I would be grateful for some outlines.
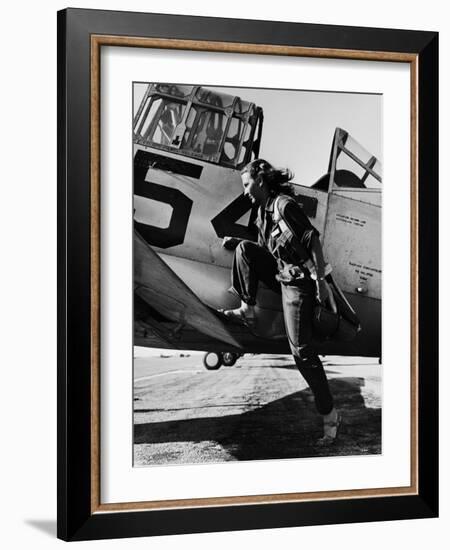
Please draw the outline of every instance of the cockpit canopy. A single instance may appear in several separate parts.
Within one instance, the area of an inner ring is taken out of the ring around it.
[[[380,160],[367,151],[366,149],[344,130],[338,127],[335,131],[334,137],[331,149],[328,172],[311,187],[324,191],[331,191],[335,189],[363,189],[372,192],[381,192],[382,188],[382,166]]]
[[[239,169],[258,156],[261,138],[263,118],[262,109],[253,103],[242,100],[238,97],[196,86],[155,83],[149,85],[134,119],[134,142],[141,145],[157,148],[233,168]]]

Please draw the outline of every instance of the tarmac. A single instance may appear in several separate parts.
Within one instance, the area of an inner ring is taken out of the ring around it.
[[[300,458],[326,456],[374,455],[382,452],[381,429],[382,407],[382,367],[376,358],[325,356],[323,362],[332,393],[343,420],[337,440],[329,447],[319,447],[316,442],[322,435],[322,421],[315,408],[312,394],[289,355],[245,355],[232,367],[222,366],[218,371],[207,371],[202,362],[202,352],[174,352],[170,350],[166,356],[135,357],[134,376],[134,466],[205,463],[217,463],[230,461]]]

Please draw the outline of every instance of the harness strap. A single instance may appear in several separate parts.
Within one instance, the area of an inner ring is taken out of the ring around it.
[[[317,274],[315,265],[304,246],[300,243],[297,237],[289,227],[283,218],[280,211],[279,204],[280,194],[275,198],[274,205],[273,222],[276,227],[272,233],[273,236],[281,235],[277,239],[277,245],[275,250],[289,243],[296,257],[293,259],[302,267],[308,271],[313,280],[317,280]],[[327,263],[325,266],[325,276],[329,275],[332,271],[331,265]]]
[[[283,218],[280,211],[279,204],[280,194],[275,199],[274,203],[273,220],[275,228],[272,234],[277,233],[277,245],[276,249],[288,245],[293,254],[293,261],[311,273],[314,268],[314,264],[310,258],[308,252],[303,245],[299,242],[297,237],[290,228]]]

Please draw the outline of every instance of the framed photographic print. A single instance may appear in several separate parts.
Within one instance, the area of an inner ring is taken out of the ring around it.
[[[75,540],[431,517],[438,514],[437,467],[437,121],[438,33],[426,32],[70,9],[58,13],[58,296],[58,537]]]

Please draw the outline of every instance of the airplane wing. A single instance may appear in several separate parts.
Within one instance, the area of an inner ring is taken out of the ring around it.
[[[135,294],[134,307],[134,344],[139,346],[159,348],[216,352],[233,351],[243,353],[289,353],[289,347],[286,338],[269,339],[255,334],[247,327],[242,324],[230,321],[213,309],[208,307],[210,314],[216,317],[224,325],[231,336],[238,344],[232,345],[200,332],[187,324],[183,326],[162,316],[139,296]]]
[[[176,342],[181,339],[177,337],[181,332],[204,335],[209,340],[220,341],[223,346],[241,349],[240,343],[234,338],[218,316],[214,314],[166,264],[159,256],[144,240],[135,230],[134,235],[134,291],[139,300],[135,300],[135,341],[137,345],[145,345],[154,347],[179,347]],[[183,338],[183,349],[189,349],[189,343]],[[147,339],[148,343],[143,343]]]

